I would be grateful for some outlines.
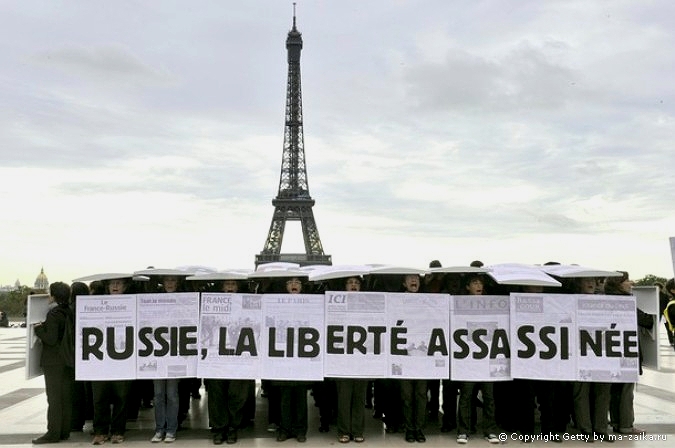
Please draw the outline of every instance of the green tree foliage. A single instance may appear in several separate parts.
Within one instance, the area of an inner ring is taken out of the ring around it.
[[[668,279],[651,274],[648,274],[643,278],[635,281],[635,285],[638,286],[651,286],[655,285],[656,282],[661,283],[661,285],[665,285]]]
[[[6,312],[10,319],[16,319],[23,318],[26,310],[27,297],[32,289],[27,286],[21,286],[20,288],[7,292],[0,293],[0,309]]]

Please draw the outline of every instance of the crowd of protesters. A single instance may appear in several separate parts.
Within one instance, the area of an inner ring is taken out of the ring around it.
[[[607,428],[619,434],[640,434],[644,431],[634,426],[633,400],[634,384],[527,380],[521,379],[505,382],[471,382],[439,381],[382,379],[374,380],[328,378],[321,382],[263,380],[261,390],[267,401],[267,427],[280,443],[290,438],[305,443],[309,426],[307,402],[309,390],[319,410],[319,432],[327,432],[335,424],[339,443],[364,442],[366,412],[372,409],[373,417],[382,419],[387,433],[401,433],[407,442],[425,443],[424,428],[438,424],[442,433],[456,432],[456,443],[466,444],[471,436],[478,433],[490,443],[499,443],[498,433],[503,431],[534,435],[536,409],[539,415],[539,433],[552,435],[551,441],[562,441],[559,435],[571,430],[593,439],[611,442]],[[619,271],[618,277],[561,279],[562,288],[520,287],[499,285],[486,275],[478,273],[460,274],[355,275],[312,284],[303,273],[251,281],[235,279],[185,281],[188,274],[176,272],[148,276],[144,282],[133,281],[132,275],[113,275],[90,283],[76,282],[70,286],[60,282],[50,285],[50,300],[54,302],[44,321],[34,326],[35,334],[43,343],[41,363],[44,373],[48,405],[46,434],[33,440],[33,444],[54,443],[68,439],[71,431],[83,431],[86,420],[93,420],[93,445],[124,443],[127,420],[136,418],[141,407],[154,407],[155,427],[151,442],[172,443],[190,410],[191,398],[200,398],[201,379],[75,381],[75,371],[62,360],[59,347],[77,296],[109,294],[195,292],[260,293],[322,293],[326,290],[447,293],[455,295],[499,295],[514,292],[631,295],[632,283],[627,273]],[[236,443],[241,429],[255,422],[255,380],[204,379],[208,400],[208,414],[213,444]],[[671,345],[673,341],[671,323],[675,324],[675,284],[672,278],[662,288],[662,306]],[[638,310],[638,327],[649,328],[653,325],[653,317]],[[480,267],[483,263],[475,262],[471,266]],[[441,266],[435,260],[430,267]]]

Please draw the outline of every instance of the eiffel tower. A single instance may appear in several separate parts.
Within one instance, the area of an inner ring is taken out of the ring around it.
[[[260,254],[256,255],[255,264],[281,261],[298,263],[302,266],[312,264],[332,265],[331,256],[324,254],[312,208],[316,202],[309,195],[304,148],[300,63],[300,55],[303,44],[301,33],[296,29],[295,4],[294,3],[293,24],[285,42],[288,53],[288,71],[284,139],[280,180],[277,197],[271,201],[275,208],[265,246]],[[286,221],[300,221],[303,235],[305,253],[294,253],[282,254],[281,249]]]

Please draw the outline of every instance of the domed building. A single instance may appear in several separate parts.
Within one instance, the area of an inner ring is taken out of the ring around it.
[[[47,293],[49,289],[49,282],[47,277],[44,272],[44,268],[42,268],[36,279],[34,285],[34,291],[37,293]]]

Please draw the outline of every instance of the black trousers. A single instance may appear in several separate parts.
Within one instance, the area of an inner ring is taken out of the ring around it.
[[[404,380],[400,380],[403,419],[404,425],[406,431],[415,431],[424,429],[426,420],[427,394],[427,381],[417,379],[413,380],[408,379]]]
[[[75,381],[73,386],[72,403],[72,420],[71,427],[73,431],[82,431],[86,420],[93,418],[93,403],[91,381]]]
[[[71,428],[72,402],[72,392],[74,380],[74,369],[61,365],[53,365],[51,366],[43,366],[46,392],[48,405],[47,416],[47,438],[55,440],[63,439],[69,436]]]
[[[127,380],[115,380],[111,381],[93,381],[92,386],[94,405],[94,412],[93,427],[95,435],[124,435],[126,428],[126,407],[129,394],[131,387],[131,381]]]
[[[307,390],[307,385],[302,384],[300,385],[290,384],[279,386],[281,410],[280,427],[280,431],[290,436],[306,436],[308,427]]]
[[[209,421],[212,433],[225,433],[229,430],[235,430],[241,427],[244,413],[244,408],[248,397],[249,387],[249,380],[206,379],[206,385],[208,392],[208,405]]]
[[[338,435],[350,435],[356,437],[363,437],[365,424],[365,403],[366,392],[369,382],[367,379],[341,379],[335,379],[337,391],[337,423]]]

